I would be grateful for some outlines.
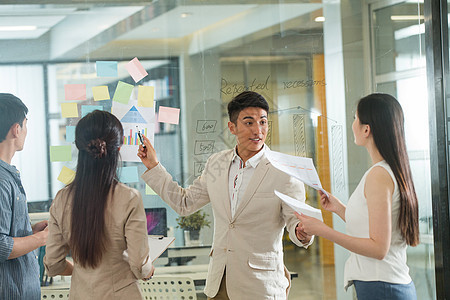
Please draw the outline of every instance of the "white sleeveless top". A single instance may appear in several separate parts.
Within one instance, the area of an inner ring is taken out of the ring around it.
[[[353,280],[370,281],[381,281],[398,284],[407,284],[411,282],[411,278],[409,275],[409,269],[406,263],[407,258],[406,253],[407,243],[402,237],[398,225],[398,221],[400,206],[400,196],[397,182],[391,169],[384,160],[375,164],[365,173],[357,187],[351,196],[348,202],[345,214],[346,224],[346,230],[348,235],[361,238],[369,238],[369,222],[367,201],[364,195],[364,188],[367,175],[373,167],[380,166],[387,170],[391,177],[395,186],[392,198],[392,228],[390,248],[387,254],[383,260],[379,260],[356,254],[351,252],[350,256],[345,265],[344,278],[344,286],[345,290],[353,284]]]

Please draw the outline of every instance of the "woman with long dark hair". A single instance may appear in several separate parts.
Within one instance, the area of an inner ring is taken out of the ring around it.
[[[76,126],[75,143],[79,151],[75,180],[57,193],[50,209],[49,234],[44,261],[49,276],[62,275],[72,275],[70,294],[70,299],[142,299],[137,279],[149,278],[154,270],[150,260],[147,238],[146,219],[142,198],[138,191],[118,182],[116,172],[119,160],[119,151],[123,141],[123,129],[119,120],[110,113],[102,111],[94,111],[81,119]],[[70,252],[72,256],[74,265],[65,259]],[[129,258],[125,262],[123,254],[126,249]]]
[[[366,148],[371,158],[373,165],[364,175],[348,202],[346,206],[332,195],[328,197],[321,192],[321,204],[324,209],[336,213],[346,222],[347,235],[334,230],[318,220],[304,215],[297,215],[305,232],[309,234],[321,236],[351,251],[351,254],[345,265],[345,289],[354,284],[358,299],[362,300],[383,299],[416,299],[416,292],[406,262],[406,247],[419,245],[418,210],[418,202],[413,182],[406,148],[404,130],[404,118],[402,108],[395,98],[386,94],[372,94],[360,99],[352,127],[356,144]]]

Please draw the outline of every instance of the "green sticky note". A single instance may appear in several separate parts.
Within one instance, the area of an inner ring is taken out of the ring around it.
[[[155,191],[150,187],[146,184],[146,188],[145,193],[147,195],[157,195]]]
[[[118,102],[125,104],[128,104],[129,101],[134,87],[133,85],[125,83],[126,82],[119,81],[116,88],[114,95],[112,100]]]
[[[71,145],[67,145],[65,146],[50,146],[50,161],[53,162],[58,162],[71,161],[72,159],[72,149]]]

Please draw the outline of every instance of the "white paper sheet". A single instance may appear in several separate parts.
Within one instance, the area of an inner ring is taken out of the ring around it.
[[[320,209],[317,209],[307,204],[297,200],[289,196],[279,192],[275,189],[275,194],[283,201],[293,209],[297,212],[318,219],[323,222],[323,220],[322,213]]]
[[[313,163],[313,159],[309,158],[294,156],[270,150],[265,152],[265,155],[273,166],[278,169],[284,172],[293,177],[297,178],[305,184],[317,190],[321,190],[323,192],[327,195],[329,194],[323,189],[318,175]]]
[[[149,252],[149,256],[151,263],[155,260],[172,244],[176,237],[151,236],[148,236]],[[123,259],[128,262],[129,260],[128,251],[124,249],[123,255]]]
[[[149,248],[149,252],[150,258],[152,262],[156,259],[172,244],[175,239],[174,237],[167,237],[149,236],[148,239]]]

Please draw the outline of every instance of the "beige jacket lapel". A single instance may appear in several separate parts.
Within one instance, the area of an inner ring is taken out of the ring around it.
[[[249,202],[260,185],[267,172],[269,168],[270,161],[264,156],[261,160],[259,164],[258,164],[252,177],[240,202],[237,208],[236,212],[232,221],[236,219],[245,208]],[[228,206],[230,211],[230,202],[228,198]]]
[[[222,202],[223,206],[229,220],[231,220],[231,204],[229,192],[229,172],[231,161],[233,157],[233,150],[231,150],[223,156],[219,163],[220,172],[216,172],[218,170],[214,170],[214,165],[212,171],[216,173],[217,179],[217,193],[226,196],[222,198],[225,200]]]

